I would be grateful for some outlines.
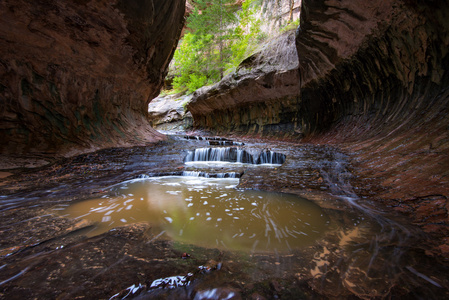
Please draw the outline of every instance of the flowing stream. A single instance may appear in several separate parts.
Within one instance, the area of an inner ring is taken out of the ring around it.
[[[82,297],[88,292],[93,298],[169,297],[174,299],[227,298],[240,294],[244,298],[254,298],[259,294],[268,299],[287,297],[296,298],[387,298],[392,296],[420,299],[447,299],[447,267],[425,256],[421,243],[426,235],[402,219],[369,206],[369,199],[357,196],[357,187],[352,186],[348,157],[330,147],[274,143],[268,144],[255,141],[235,142],[228,139],[174,136],[167,142],[154,147],[104,150],[93,154],[82,155],[59,164],[28,173],[20,180],[5,184],[0,200],[0,232],[1,238],[0,293],[25,297],[49,295],[63,299]]]

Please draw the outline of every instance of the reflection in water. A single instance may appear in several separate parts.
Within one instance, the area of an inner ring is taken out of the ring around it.
[[[346,161],[341,153],[333,153],[333,159],[327,162],[327,171],[321,168],[320,173],[328,184],[331,194],[349,205],[346,214],[352,209],[362,222],[358,224],[354,223],[354,227],[350,226],[342,226],[341,230],[336,239],[337,243],[330,240],[323,242],[321,250],[316,252],[313,259],[314,268],[310,271],[315,279],[312,285],[315,289],[324,291],[333,295],[343,295],[347,289],[353,294],[363,299],[386,298],[391,294],[394,287],[399,284],[410,289],[415,284],[416,276],[432,284],[418,288],[425,297],[421,297],[417,295],[416,299],[429,299],[440,298],[434,294],[435,288],[442,287],[439,283],[409,266],[415,263],[416,248],[419,248],[418,242],[421,238],[422,233],[412,226],[406,226],[383,213],[367,206],[365,201],[357,196],[347,177]],[[333,247],[338,251],[331,251]],[[350,217],[351,221],[356,219]]]
[[[223,179],[173,176],[141,179],[124,182],[111,188],[109,193],[101,198],[76,203],[65,210],[71,217],[85,218],[99,223],[96,229],[89,234],[95,235],[121,225],[144,221],[148,222],[157,230],[164,231],[173,239],[203,246],[237,250],[256,251],[280,251],[299,248],[310,244],[325,232],[329,223],[328,218],[316,204],[295,195],[248,190],[237,190],[238,179],[228,178]]]

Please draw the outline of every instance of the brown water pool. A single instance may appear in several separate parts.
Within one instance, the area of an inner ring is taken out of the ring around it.
[[[88,233],[91,237],[120,226],[131,223],[146,222],[151,224],[152,230],[159,231],[173,240],[194,244],[205,247],[256,252],[286,251],[310,245],[326,231],[329,225],[329,219],[319,206],[310,201],[295,195],[254,190],[237,190],[238,178],[208,178],[184,176],[167,176],[130,180],[108,188],[103,196],[75,203],[60,212],[72,218],[82,218],[95,222],[96,226]]]

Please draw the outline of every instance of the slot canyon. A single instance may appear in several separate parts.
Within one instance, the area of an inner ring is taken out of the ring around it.
[[[2,0],[0,10],[0,299],[449,299],[449,54],[449,2],[445,0],[301,0],[299,26],[268,41],[262,48],[243,60],[235,70],[217,83],[195,90],[185,107],[193,119],[193,128],[170,135],[156,130],[148,116],[148,104],[159,95],[184,28],[188,3],[184,0],[47,0]],[[263,0],[264,5],[285,0]]]

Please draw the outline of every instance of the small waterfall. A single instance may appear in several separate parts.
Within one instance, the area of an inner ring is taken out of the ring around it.
[[[200,149],[196,149],[193,151],[189,151],[187,155],[184,160],[184,162],[197,161],[209,161],[209,157],[210,149],[212,148],[198,148]]]
[[[225,173],[220,173],[216,174],[217,176],[217,178],[240,178],[242,174],[235,172],[229,172]]]
[[[209,152],[208,159],[204,159],[206,160],[215,161],[232,161],[231,154],[231,150],[235,150],[233,148],[229,148],[225,147],[227,148],[209,148]]]
[[[283,154],[274,152],[270,150],[265,150],[261,152],[257,161],[257,164],[282,164],[285,162],[286,156]]]
[[[238,149],[237,154],[237,162],[242,162],[243,160],[243,151],[240,149]]]
[[[242,142],[236,142],[232,140],[226,138],[218,137],[209,137],[193,136],[189,136],[187,135],[183,137],[184,139],[193,140],[201,140],[208,141],[209,145],[218,146],[242,146],[245,144]]]
[[[138,175],[137,178],[140,179],[145,179],[150,178],[150,176],[146,174],[140,174],[142,175]]]
[[[142,174],[137,176],[136,179],[148,179],[157,177],[174,176],[198,177],[211,178],[239,178],[244,174],[242,173],[237,172],[215,173],[211,173],[200,171],[182,171],[178,172],[164,172],[156,173]]]
[[[184,136],[185,139],[201,140],[205,139],[204,138],[200,136]]]
[[[218,161],[237,162],[237,148],[233,147],[223,147],[221,148],[200,148],[193,151],[189,151],[189,152],[184,161],[184,162],[199,161]]]
[[[254,159],[252,155],[246,151],[242,149],[237,149],[237,153],[236,162],[243,163],[247,163],[254,164]]]
[[[199,148],[189,152],[185,158],[183,162],[202,161],[221,161],[242,163],[255,164],[284,164],[286,157],[284,154],[274,152],[270,150],[265,150],[256,158],[245,150],[234,147],[221,147],[219,148]]]
[[[207,175],[207,173],[198,171],[183,171],[181,176],[199,177],[205,177],[209,177],[205,175]]]

